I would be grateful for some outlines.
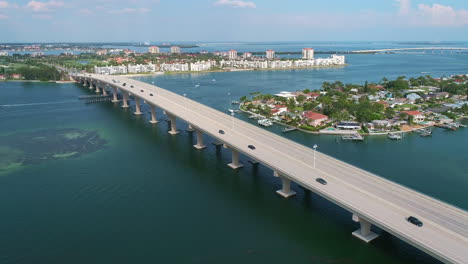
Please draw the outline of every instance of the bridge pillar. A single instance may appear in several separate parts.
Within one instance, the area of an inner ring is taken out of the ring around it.
[[[232,162],[227,165],[233,169],[235,169],[242,168],[244,166],[239,160],[239,152],[236,150],[230,147],[228,148],[231,150],[232,156]]]
[[[372,224],[370,222],[355,214],[353,214],[352,218],[354,222],[359,222],[360,224],[360,229],[357,230],[352,233],[353,235],[367,243],[378,237],[378,234],[375,233],[371,231]]]
[[[195,131],[190,123],[189,125],[188,123],[188,128],[186,130],[187,132],[191,132]]]
[[[201,131],[198,129],[196,129],[197,139],[197,144],[193,146],[197,149],[202,149],[206,148],[206,144],[205,146],[203,140],[203,135],[202,131]]]
[[[122,102],[123,100],[122,108],[127,108],[129,107],[128,102],[129,96],[127,92],[123,92],[123,98]]]
[[[83,86],[86,87],[87,85],[87,81],[85,80],[81,81],[83,82]]]
[[[112,87],[113,91],[113,98],[112,102],[118,102],[117,92],[117,88],[116,87]]]
[[[141,107],[140,98],[136,96],[134,96],[135,102],[136,111],[133,113],[136,115],[140,115],[142,114],[141,109]]]
[[[100,93],[99,83],[96,83],[95,86],[95,93]]]
[[[287,198],[296,194],[296,192],[292,190],[291,190],[290,186],[291,184],[291,180],[281,175],[279,175],[280,180],[281,178],[282,184],[282,189],[276,191],[278,194],[286,198]]]
[[[156,124],[158,122],[156,118],[156,107],[153,105],[151,105],[151,120],[149,122],[153,124]]]
[[[106,85],[103,85],[101,86],[102,90],[102,94],[103,96],[107,96]]]
[[[175,135],[179,133],[177,130],[176,123],[176,117],[172,115],[168,115],[168,116],[170,120],[171,125],[171,129],[168,133],[172,135]]]

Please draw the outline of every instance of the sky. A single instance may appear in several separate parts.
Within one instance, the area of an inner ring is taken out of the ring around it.
[[[0,0],[0,42],[139,42],[148,41],[241,42],[290,41],[468,41],[468,0],[462,0],[259,0],[61,0]]]

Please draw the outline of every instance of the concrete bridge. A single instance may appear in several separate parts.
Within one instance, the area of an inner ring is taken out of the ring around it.
[[[412,48],[399,48],[385,49],[381,49],[365,50],[351,51],[351,53],[371,53],[384,52],[403,51],[425,50],[452,50],[450,51],[456,50],[460,51],[464,50],[468,50],[468,48],[464,47],[414,47]]]
[[[282,182],[282,188],[276,192],[286,198],[296,194],[291,187],[291,181],[331,201],[352,213],[352,220],[360,223],[360,228],[353,232],[354,236],[366,242],[375,239],[378,235],[372,231],[372,226],[375,225],[434,257],[446,263],[468,263],[468,213],[464,210],[460,209],[341,161],[294,142],[182,96],[146,83],[124,77],[89,74],[71,74],[74,79],[98,93],[107,94],[109,89],[113,94],[113,102],[119,102],[118,98],[121,97],[122,108],[129,108],[129,97],[132,96],[135,102],[135,115],[141,115],[141,103],[149,104],[151,111],[150,123],[157,124],[156,111],[163,111],[171,121],[169,133],[173,135],[179,134],[175,119],[181,119],[187,123],[188,129],[196,133],[197,143],[193,146],[199,150],[206,147],[202,134],[207,134],[217,142],[232,152],[232,162],[227,165],[234,169],[242,168],[239,158],[240,154],[273,170],[273,176]],[[416,217],[425,224],[420,227],[406,221],[409,216]],[[319,177],[325,179],[328,184],[323,185],[316,181]],[[256,149],[249,148],[252,144]]]

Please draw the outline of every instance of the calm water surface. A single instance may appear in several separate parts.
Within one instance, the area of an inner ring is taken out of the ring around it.
[[[349,213],[316,195],[293,186],[299,195],[285,200],[273,192],[281,186],[270,170],[262,166],[254,168],[244,159],[245,168],[237,171],[227,168],[231,153],[224,150],[217,152],[213,145],[202,151],[193,149],[194,139],[184,131],[185,124],[177,123],[181,132],[178,136],[170,136],[162,113],[158,113],[159,125],[150,125],[147,105],[144,116],[134,116],[131,109],[125,110],[111,103],[87,105],[76,97],[91,93],[77,84],[9,83],[0,83],[0,104],[8,106],[0,108],[0,208],[2,215],[0,222],[0,263],[271,263],[438,263],[434,259],[384,232],[370,244],[363,243],[350,234],[359,227],[352,221]],[[365,143],[337,143],[334,136],[318,136],[295,132],[281,135],[306,145],[318,144],[320,151],[467,210],[468,168],[467,142],[468,128],[451,132],[435,128],[433,138],[425,138],[409,135],[398,143],[383,137],[369,137]],[[349,66],[344,68],[294,71],[275,71],[175,75],[140,78],[218,109],[226,112],[230,92],[235,99],[254,91],[274,93],[309,88],[319,88],[323,80],[351,82],[377,81],[383,77],[392,78],[400,75],[417,76],[424,72],[437,76],[447,74],[468,72],[468,55],[393,54],[389,55],[348,55]],[[88,148],[77,148],[80,139],[87,144],[96,142],[81,135],[80,131],[95,131],[105,143]],[[270,131],[281,134],[279,127],[270,127]],[[236,118],[251,121],[239,113]],[[68,129],[79,131],[64,133]]]

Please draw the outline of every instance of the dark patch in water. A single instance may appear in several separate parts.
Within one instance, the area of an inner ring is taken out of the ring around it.
[[[3,157],[0,157],[0,170],[7,169],[13,165],[19,165],[36,164],[46,160],[80,156],[84,154],[94,152],[104,147],[107,142],[99,136],[98,131],[89,131],[71,128],[63,129],[50,129],[31,132],[22,132],[0,137],[0,149]]]

